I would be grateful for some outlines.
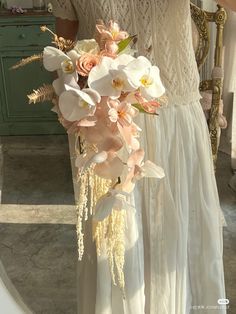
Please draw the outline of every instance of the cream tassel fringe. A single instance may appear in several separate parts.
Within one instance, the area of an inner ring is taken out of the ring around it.
[[[126,213],[124,210],[116,211],[118,210],[113,210],[110,216],[101,222],[93,222],[93,236],[96,243],[96,247],[98,256],[105,253],[109,261],[110,268],[112,279],[114,284],[117,285],[124,291],[125,283],[124,277],[125,245],[125,223]],[[108,191],[111,186],[111,181],[100,178],[93,173],[93,169],[92,167],[79,176],[80,190],[79,197],[79,201],[77,205],[77,213],[78,217],[77,226],[78,250],[80,260],[82,259],[84,251],[84,243],[83,222],[88,221],[88,216],[93,214],[94,206],[100,197],[104,195]],[[105,252],[101,251],[105,249]]]

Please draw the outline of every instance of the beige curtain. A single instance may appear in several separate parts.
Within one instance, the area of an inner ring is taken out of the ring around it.
[[[220,150],[230,154],[232,158],[232,170],[236,173],[236,12],[228,11],[228,19],[225,28],[224,39],[225,53],[224,76],[223,100],[224,102],[224,113],[227,119],[228,123],[228,128],[222,132],[222,134]],[[236,189],[236,174],[231,182],[232,188]]]

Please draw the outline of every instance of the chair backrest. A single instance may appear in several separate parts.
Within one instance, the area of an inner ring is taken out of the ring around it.
[[[207,12],[193,4],[191,4],[191,14],[194,25],[193,32],[193,37],[196,37],[194,41],[196,59],[199,70],[205,62],[208,55],[211,42],[210,33],[210,23],[215,23],[216,27],[215,54],[214,52],[214,67],[212,70],[212,75],[211,79],[202,81],[200,85],[200,91],[211,91],[212,95],[212,100],[209,119],[208,122],[209,129],[212,148],[213,160],[216,167],[219,139],[219,110],[222,96],[223,78],[223,32],[227,17],[225,9],[218,5],[216,12]]]
[[[191,4],[191,13],[193,24],[193,32],[194,46],[196,59],[199,70],[205,62],[209,53],[210,43],[209,23],[208,23],[205,11],[193,4]]]

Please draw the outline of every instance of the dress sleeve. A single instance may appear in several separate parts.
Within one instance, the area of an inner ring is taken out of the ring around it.
[[[69,20],[74,21],[78,20],[75,8],[74,7],[73,0],[53,0],[52,2],[53,8],[53,12],[54,16],[64,19],[68,19]]]

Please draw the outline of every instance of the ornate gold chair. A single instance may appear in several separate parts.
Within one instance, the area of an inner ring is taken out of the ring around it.
[[[216,35],[214,59],[214,67],[213,67],[211,79],[203,80],[200,84],[200,90],[202,93],[207,92],[211,95],[210,99],[211,101],[210,112],[208,121],[214,165],[216,166],[217,155],[218,151],[220,129],[219,126],[219,115],[222,98],[223,74],[223,31],[227,16],[225,9],[218,5],[217,12],[207,12],[191,3],[191,12],[193,23],[193,32],[198,33],[198,36],[193,36],[194,39],[195,53],[199,71],[205,62],[209,53],[211,40],[210,35],[210,23],[215,23],[216,29]]]

